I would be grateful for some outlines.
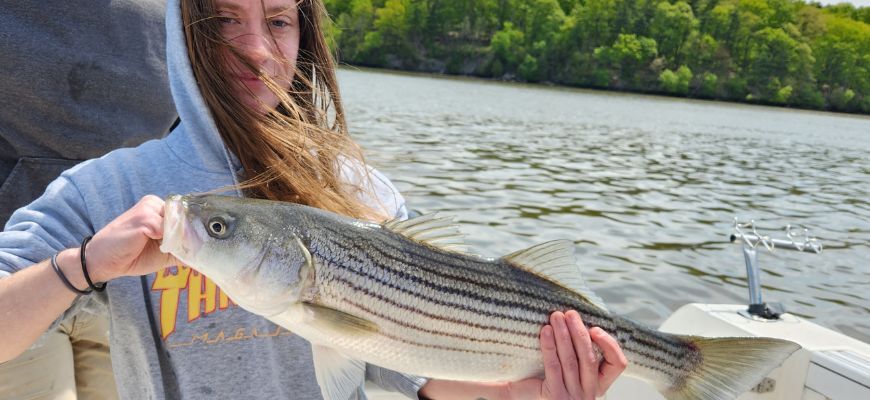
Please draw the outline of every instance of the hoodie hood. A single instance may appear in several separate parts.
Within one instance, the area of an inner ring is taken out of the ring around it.
[[[241,171],[241,165],[237,158],[225,147],[211,113],[199,89],[189,60],[179,0],[168,0],[166,16],[166,38],[167,66],[171,91],[181,123],[168,138],[172,148],[184,148],[183,158],[197,158],[197,166],[212,172]]]
[[[233,184],[238,186],[242,168],[240,161],[226,147],[221,138],[211,112],[202,96],[193,73],[188,54],[181,12],[181,0],[167,0],[166,25],[166,36],[167,66],[171,91],[181,123],[167,138],[167,143],[174,153],[190,167],[216,174],[232,175]],[[404,200],[389,180],[379,172],[366,165],[371,182],[371,192],[361,194],[361,200],[388,216],[407,218]],[[366,176],[360,164],[344,160],[340,164],[342,179],[355,184],[363,183]],[[238,190],[234,190],[237,196],[244,195]]]

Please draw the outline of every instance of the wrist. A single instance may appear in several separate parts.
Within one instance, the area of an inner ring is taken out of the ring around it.
[[[509,400],[510,390],[509,383],[493,382],[482,383],[476,382],[454,381],[431,379],[418,391],[418,396],[422,399],[476,399],[499,400]]]
[[[498,399],[505,400],[509,400],[513,398],[511,391],[511,382],[505,382],[500,384],[497,388],[498,392]]]
[[[58,254],[57,260],[59,265],[77,288],[83,288],[87,289],[89,286],[84,276],[81,260],[81,247],[66,249]],[[85,250],[87,262],[87,272],[92,282],[97,285],[118,277],[109,273],[100,263],[90,257],[92,253],[90,249],[86,248]]]
[[[58,253],[56,258],[57,266],[72,286],[80,290],[85,290],[89,288],[82,272],[79,256],[80,252],[78,248],[69,248]]]
[[[84,277],[90,289],[94,291],[101,292],[105,289],[106,285],[103,281],[100,280],[98,275],[92,278],[91,274],[88,268],[86,254],[87,256],[87,245],[93,238],[93,236],[87,236],[82,242],[80,249],[80,258]]]

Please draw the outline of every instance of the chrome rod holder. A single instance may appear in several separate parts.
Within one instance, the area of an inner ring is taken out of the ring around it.
[[[734,232],[730,235],[730,242],[741,244],[746,267],[750,301],[748,311],[748,317],[766,320],[775,320],[785,312],[784,307],[778,303],[768,304],[763,302],[762,298],[760,278],[760,267],[758,261],[758,248],[760,244],[771,252],[777,248],[802,252],[807,252],[811,251],[817,254],[822,251],[822,245],[816,238],[810,237],[807,229],[802,229],[803,238],[799,237],[798,231],[789,225],[785,228],[787,240],[773,239],[758,232],[753,219],[748,223],[741,223],[735,217],[733,228]],[[748,228],[751,232],[743,232]]]
[[[747,275],[750,300],[750,305],[755,304],[762,304],[762,297],[759,277],[760,273],[760,269],[758,265],[758,261],[756,248],[744,244],[742,248],[746,266],[746,271]]]

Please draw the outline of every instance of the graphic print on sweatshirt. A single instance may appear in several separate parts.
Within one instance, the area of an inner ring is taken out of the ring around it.
[[[291,335],[290,331],[252,314],[241,320],[234,318],[230,319],[223,315],[244,312],[226,294],[204,275],[185,265],[167,267],[157,272],[151,285],[152,299],[156,296],[158,300],[155,305],[161,337],[168,348],[213,345],[238,341],[271,338],[279,336]]]

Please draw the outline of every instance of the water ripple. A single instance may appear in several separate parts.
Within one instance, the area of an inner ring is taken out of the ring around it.
[[[578,262],[586,277],[612,309],[654,326],[662,322],[672,311],[689,302],[744,303],[748,295],[741,249],[727,242],[733,218],[754,219],[762,232],[783,238],[785,225],[805,226],[826,245],[821,255],[780,251],[759,253],[765,300],[782,302],[790,311],[857,338],[870,342],[870,268],[867,255],[870,244],[870,119],[863,117],[574,90],[345,70],[340,75],[351,130],[367,150],[371,162],[386,173],[403,192],[411,208],[455,214],[476,253],[497,256],[549,240],[567,238],[577,243]]]

